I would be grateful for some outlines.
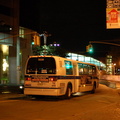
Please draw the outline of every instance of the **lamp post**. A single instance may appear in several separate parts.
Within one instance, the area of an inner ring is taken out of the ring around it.
[[[43,51],[44,55],[46,55],[48,51],[47,50],[47,44],[46,46],[47,42],[47,37],[51,36],[51,34],[47,34],[49,33],[47,31],[43,31],[43,34],[38,35],[41,37],[43,36],[44,40],[44,44],[43,48],[44,50]]]
[[[114,63],[113,66],[113,73],[115,76],[116,70],[116,63]]]

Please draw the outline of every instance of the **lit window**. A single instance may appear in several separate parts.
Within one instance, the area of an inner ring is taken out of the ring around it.
[[[6,59],[3,59],[3,71],[6,71],[8,67],[8,63],[7,63]]]
[[[19,31],[19,37],[24,38],[24,29],[20,28]]]

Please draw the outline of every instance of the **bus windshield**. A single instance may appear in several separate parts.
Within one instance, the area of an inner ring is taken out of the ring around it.
[[[28,60],[26,72],[28,74],[55,74],[56,72],[56,66],[54,58],[46,57],[33,57],[35,58],[31,58]]]

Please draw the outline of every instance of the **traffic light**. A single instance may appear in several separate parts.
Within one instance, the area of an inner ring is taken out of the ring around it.
[[[89,52],[89,46],[90,45],[86,46],[86,52]]]
[[[93,53],[93,47],[91,43],[89,46],[89,53]]]
[[[33,40],[32,44],[35,45],[40,46],[40,37],[36,35],[33,36]]]
[[[88,44],[90,45],[86,46],[86,52],[93,53],[93,48],[92,44]]]

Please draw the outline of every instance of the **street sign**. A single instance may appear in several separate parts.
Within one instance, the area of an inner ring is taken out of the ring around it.
[[[107,29],[113,29],[120,28],[120,0],[107,0],[106,15],[106,25]]]

